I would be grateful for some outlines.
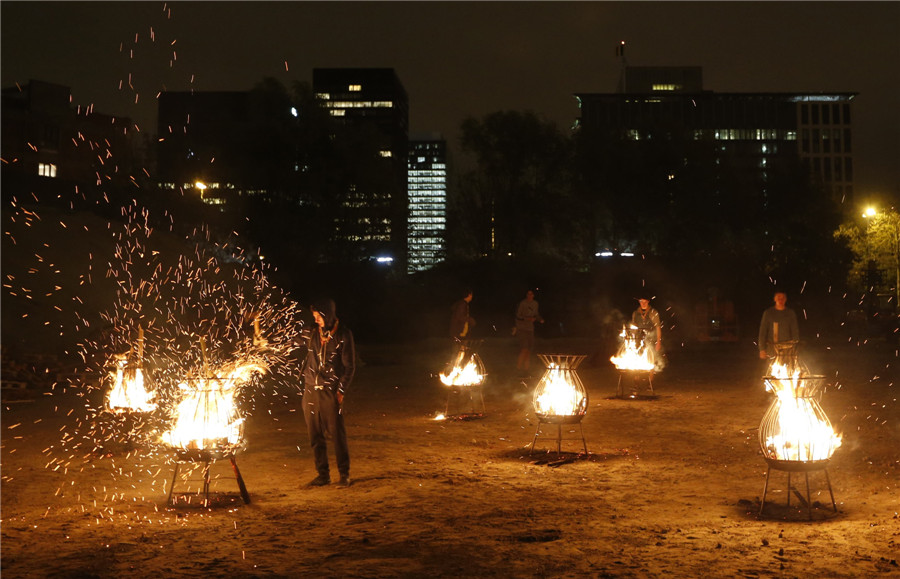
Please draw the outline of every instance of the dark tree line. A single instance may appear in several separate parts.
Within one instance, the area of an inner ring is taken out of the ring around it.
[[[139,201],[184,231],[202,222],[224,239],[236,233],[277,268],[275,282],[305,299],[324,291],[358,309],[357,323],[387,334],[404,324],[404,336],[439,331],[445,303],[457,297],[450,288],[481,284],[480,303],[501,311],[537,282],[556,287],[557,300],[621,302],[630,294],[625,285],[651,279],[658,292],[686,302],[704,298],[709,288],[747,305],[751,317],[771,287],[770,278],[795,291],[803,284],[838,287],[844,281],[851,257],[843,240],[832,235],[840,221],[840,209],[808,176],[798,160],[771,165],[764,176],[746,164],[747,157],[717,150],[716,143],[685,138],[679,127],[665,127],[639,141],[623,141],[617,134],[563,130],[532,112],[500,111],[461,122],[460,150],[471,162],[458,174],[448,195],[447,262],[433,271],[411,277],[400,271],[390,276],[368,264],[352,263],[350,247],[341,247],[335,238],[335,223],[354,224],[353,213],[367,210],[351,198],[354,186],[382,189],[391,174],[378,153],[381,136],[373,129],[338,124],[318,102],[309,84],[298,82],[288,88],[268,78],[252,90],[250,118],[231,168],[268,195],[233,198],[224,212],[176,191],[122,191],[122,204]],[[635,252],[635,262],[615,274],[594,255],[603,250]],[[370,296],[384,306],[376,311],[405,311],[403,318],[372,315],[358,291],[364,279]],[[488,295],[502,285],[504,295]],[[414,320],[432,319],[427,328]],[[585,312],[572,310],[573,320]],[[499,279],[488,272],[503,272]]]

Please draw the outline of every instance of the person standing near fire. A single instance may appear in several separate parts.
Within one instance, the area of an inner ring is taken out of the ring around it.
[[[449,328],[451,338],[456,342],[465,340],[470,336],[470,332],[475,324],[475,320],[470,316],[469,309],[469,305],[473,298],[473,293],[471,289],[466,289],[462,298],[453,303],[451,307],[450,325]]]
[[[324,486],[330,483],[330,478],[326,439],[329,435],[333,441],[338,471],[340,476],[338,484],[344,487],[350,486],[350,460],[343,411],[344,397],[355,375],[355,343],[351,330],[341,324],[336,314],[336,306],[332,299],[324,299],[315,303],[311,308],[315,324],[308,336],[308,346],[302,374],[304,384],[303,405],[304,417],[318,475],[307,486]]]
[[[798,319],[793,309],[787,307],[787,294],[783,291],[776,291],[773,296],[774,305],[766,309],[763,313],[760,324],[758,339],[759,358],[764,360],[775,355],[774,349],[775,344],[789,342],[798,342],[800,338]]]
[[[535,297],[534,291],[530,289],[526,292],[525,298],[519,302],[516,312],[514,332],[518,339],[519,347],[519,352],[517,360],[517,371],[526,375],[530,368],[530,363],[535,341],[535,322],[543,324],[544,320],[541,316],[539,310],[539,304]]]
[[[643,331],[644,341],[644,346],[651,354],[655,371],[661,370],[664,366],[664,360],[662,346],[662,337],[661,320],[658,311],[650,306],[650,301],[652,298],[649,293],[643,292],[638,296],[639,307],[632,313],[631,324]]]

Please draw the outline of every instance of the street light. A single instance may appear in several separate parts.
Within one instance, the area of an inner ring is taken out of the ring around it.
[[[864,211],[863,216],[867,221],[866,232],[866,246],[868,254],[870,233],[873,228],[876,235],[875,243],[877,247],[891,255],[895,272],[894,305],[895,309],[900,305],[900,216],[893,207],[880,212],[870,206]]]

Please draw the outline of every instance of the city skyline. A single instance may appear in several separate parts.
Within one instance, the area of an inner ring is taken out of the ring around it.
[[[574,93],[615,93],[621,64],[615,54],[618,43],[626,41],[626,60],[633,66],[702,66],[704,89],[716,92],[855,92],[854,123],[857,201],[876,196],[900,197],[899,143],[900,115],[895,104],[900,78],[890,65],[900,56],[900,4],[887,2],[346,2],[2,2],[2,76],[4,88],[33,79],[70,86],[74,104],[93,105],[98,111],[132,118],[147,134],[155,134],[156,96],[162,90],[247,90],[267,76],[283,82],[311,81],[313,67],[394,67],[410,98],[410,132],[441,132],[455,148],[461,121],[468,116],[478,118],[498,110],[530,110],[567,129],[579,115]]]

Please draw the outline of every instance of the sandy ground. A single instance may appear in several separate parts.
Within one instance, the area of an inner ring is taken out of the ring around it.
[[[198,505],[198,480],[178,480],[175,495],[192,501],[167,504],[174,466],[169,456],[146,456],[140,450],[71,458],[68,470],[44,468],[62,433],[73,428],[66,409],[81,399],[57,394],[2,407],[2,577],[237,576],[324,577],[847,577],[900,576],[900,411],[897,403],[896,350],[884,344],[852,344],[808,350],[810,367],[829,377],[823,407],[845,440],[827,468],[838,508],[833,513],[823,471],[811,472],[812,521],[798,499],[805,491],[801,476],[792,477],[799,490],[787,508],[787,474],[773,470],[764,515],[758,516],[767,468],[757,442],[757,427],[770,401],[760,378],[752,344],[683,347],[671,353],[669,367],[655,379],[655,399],[616,399],[616,370],[598,355],[587,360],[578,371],[590,395],[589,411],[581,423],[589,454],[578,456],[582,444],[578,425],[566,428],[558,455],[552,430],[529,451],[536,428],[530,393],[541,372],[536,359],[531,380],[520,381],[509,372],[516,354],[509,340],[488,341],[481,347],[489,376],[485,389],[485,416],[472,420],[432,420],[445,404],[445,391],[434,375],[447,349],[438,341],[409,346],[358,345],[363,365],[345,407],[352,458],[352,487],[303,488],[315,474],[296,393],[284,392],[266,398],[248,418],[246,449],[235,457],[252,502],[244,505],[228,460],[213,463],[212,506]],[[589,344],[543,341],[541,352],[589,353]]]

